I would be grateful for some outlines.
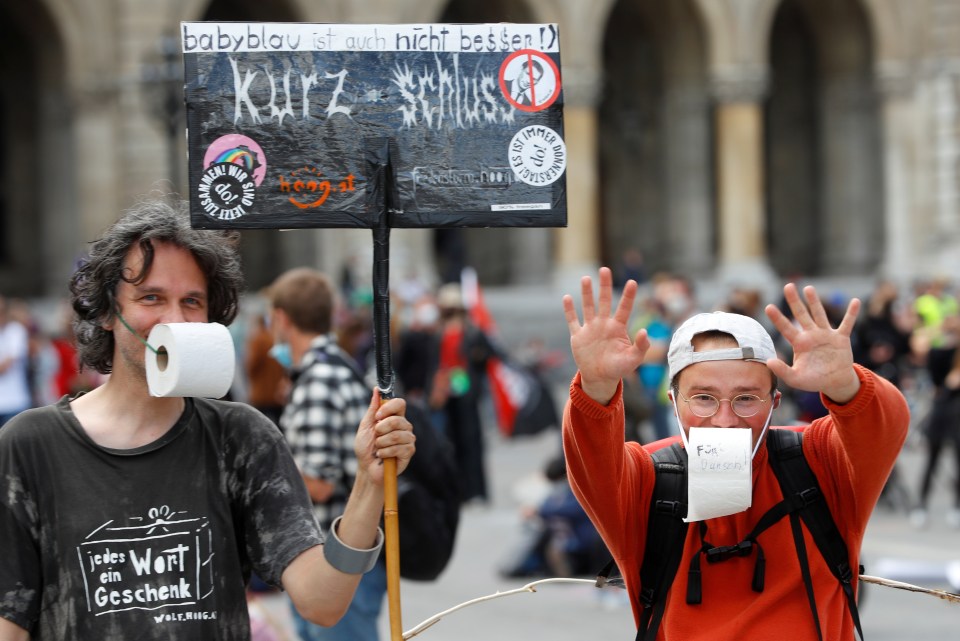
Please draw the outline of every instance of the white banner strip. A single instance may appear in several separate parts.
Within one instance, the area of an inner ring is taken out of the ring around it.
[[[550,53],[560,52],[557,24],[406,24],[402,25],[370,24],[200,22],[182,22],[181,27],[182,53],[312,52],[317,51],[350,52],[410,52],[503,53],[529,49]]]

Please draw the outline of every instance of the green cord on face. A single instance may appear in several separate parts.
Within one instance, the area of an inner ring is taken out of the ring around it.
[[[118,311],[115,312],[117,317],[126,329],[130,331],[133,335],[149,349],[155,354],[159,354],[158,350],[152,346],[138,334],[132,328]]]

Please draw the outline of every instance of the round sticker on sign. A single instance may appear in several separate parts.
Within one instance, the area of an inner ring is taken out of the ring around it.
[[[523,128],[513,137],[509,146],[509,164],[520,181],[532,186],[543,186],[550,185],[562,176],[566,167],[566,152],[565,143],[558,133],[549,127],[536,125]]]
[[[207,149],[204,155],[203,166],[204,170],[198,188],[198,194],[201,206],[207,215],[220,220],[234,220],[246,214],[253,203],[255,195],[255,187],[262,183],[266,172],[266,162],[264,152],[258,143],[249,137],[237,134],[229,134],[216,139]]]
[[[515,52],[508,56],[501,65],[499,76],[499,83],[504,96],[510,104],[521,111],[534,112],[546,109],[554,103],[560,94],[561,85],[559,69],[553,59],[542,52],[531,49],[524,49]]]
[[[203,166],[205,170],[215,164],[225,162],[236,164],[244,168],[246,172],[252,176],[255,181],[256,186],[260,186],[266,174],[267,164],[265,155],[259,144],[251,138],[238,134],[228,134],[217,139],[208,147],[204,155]]]
[[[246,214],[254,201],[254,178],[242,167],[229,161],[212,165],[202,175],[198,188],[198,193],[203,210],[210,216],[219,220],[234,220]]]

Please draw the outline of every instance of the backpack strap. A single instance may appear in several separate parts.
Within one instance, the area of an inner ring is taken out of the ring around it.
[[[687,514],[687,485],[686,481],[687,455],[678,442],[652,453],[655,472],[655,484],[650,506],[643,562],[640,571],[640,589],[639,599],[641,607],[640,621],[636,637],[637,641],[653,641],[656,637],[664,612],[668,593],[677,573],[682,556],[688,525],[683,519]]]
[[[791,527],[809,602],[819,638],[823,639],[803,535],[800,525],[802,519],[831,572],[840,583],[846,597],[849,611],[861,641],[863,636],[856,600],[852,585],[853,573],[847,547],[837,527],[819,486],[817,479],[803,455],[802,446],[803,433],[786,429],[768,430],[767,442],[771,465],[780,485],[785,501],[797,507],[790,512]]]

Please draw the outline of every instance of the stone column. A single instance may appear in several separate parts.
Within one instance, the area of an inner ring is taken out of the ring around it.
[[[765,286],[777,279],[768,262],[765,235],[764,161],[763,146],[763,113],[761,101],[767,86],[766,71],[744,66],[715,73],[713,80],[716,109],[716,125],[718,240],[718,275],[722,281]]]
[[[914,182],[920,150],[916,147],[919,140],[916,132],[917,114],[914,97],[916,86],[913,73],[906,63],[898,61],[879,62],[877,70],[877,82],[881,103],[881,120],[883,147],[882,161],[883,165],[886,236],[881,263],[881,272],[887,277],[898,279],[904,274],[916,273],[918,269],[914,256],[917,245],[916,216],[911,216],[911,209],[917,204]]]
[[[702,276],[711,272],[714,262],[714,249],[711,228],[713,217],[713,161],[708,152],[711,146],[712,127],[710,122],[711,112],[709,89],[703,81],[672,82],[664,89],[663,124],[665,135],[663,161],[666,166],[664,215],[668,216],[669,245],[672,249],[671,261],[676,269],[688,275]]]
[[[118,109],[116,94],[109,88],[89,90],[90,84],[78,81],[73,84],[71,103],[74,107],[73,120],[73,142],[79,161],[76,166],[76,202],[72,209],[80,213],[81,219],[76,230],[83,244],[99,237],[102,233],[131,203],[130,199],[124,199],[126,185],[121,183],[121,169],[116,162],[121,156],[116,152],[120,144]],[[86,158],[96,159],[95,162],[82,162]],[[86,246],[82,246],[82,251],[86,251]]]
[[[879,124],[872,78],[866,72],[824,69],[819,73],[819,154],[817,171],[819,172],[822,240],[820,249],[820,271],[827,274],[867,274],[876,268],[881,252],[884,230],[877,222],[883,209],[880,157]]]
[[[564,135],[567,151],[567,166],[566,171],[568,228],[556,230],[556,243],[554,281],[557,285],[566,287],[579,281],[579,276],[594,273],[599,263],[600,243],[599,177],[597,152],[598,140],[598,120],[596,100],[600,90],[600,72],[595,69],[564,67]]]

